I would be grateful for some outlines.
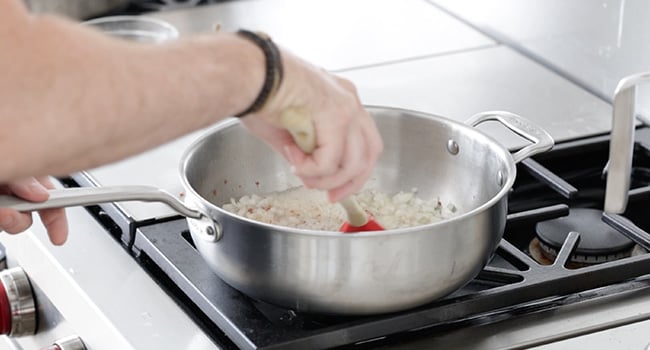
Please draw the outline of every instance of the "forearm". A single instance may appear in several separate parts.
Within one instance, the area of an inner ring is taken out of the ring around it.
[[[0,182],[31,175],[50,174],[63,174],[120,159],[209,124],[242,110],[254,99],[262,84],[264,64],[261,51],[247,41],[228,34],[219,34],[162,45],[140,45],[109,38],[69,22],[45,18],[23,20],[11,33],[3,27],[0,31],[0,65],[5,73],[0,78],[0,150],[13,152],[9,162],[0,162]]]

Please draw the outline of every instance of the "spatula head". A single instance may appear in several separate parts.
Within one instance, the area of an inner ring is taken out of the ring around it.
[[[340,227],[339,231],[345,233],[365,232],[368,231],[379,231],[386,230],[382,226],[371,217],[369,217],[367,223],[361,226],[353,226],[347,221]]]

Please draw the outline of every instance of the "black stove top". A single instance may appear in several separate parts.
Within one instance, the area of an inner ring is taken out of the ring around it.
[[[509,214],[503,239],[493,258],[476,279],[458,291],[442,299],[414,309],[384,315],[357,317],[339,317],[298,313],[249,298],[223,282],[206,267],[200,255],[194,248],[185,220],[179,217],[162,222],[125,222],[126,218],[106,212],[105,207],[89,207],[91,211],[126,248],[218,343],[235,348],[256,349],[310,349],[340,347],[361,348],[398,341],[404,337],[423,337],[447,329],[456,329],[479,323],[491,323],[503,319],[599,297],[650,286],[643,276],[650,273],[650,233],[650,220],[646,213],[650,200],[650,129],[643,128],[636,131],[636,138],[632,187],[627,211],[622,215],[603,214],[605,179],[602,171],[608,156],[608,136],[603,136],[559,144],[551,151],[519,163],[516,181],[509,195]]]

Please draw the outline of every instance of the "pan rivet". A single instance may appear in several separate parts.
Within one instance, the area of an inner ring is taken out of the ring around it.
[[[497,174],[497,184],[502,187],[504,185],[505,181],[504,173],[502,171],[498,171]]]
[[[209,226],[206,229],[206,234],[209,236],[213,236],[215,235],[215,231],[213,227]]]
[[[450,139],[447,143],[447,148],[450,154],[455,155],[457,155],[459,152],[459,146],[456,141]]]

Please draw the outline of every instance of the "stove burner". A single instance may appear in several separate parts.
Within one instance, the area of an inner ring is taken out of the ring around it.
[[[528,248],[531,256],[534,260],[543,265],[552,265],[554,261],[554,257],[547,257],[548,254],[544,252],[544,251],[538,238],[533,238],[530,242]]]
[[[554,261],[569,232],[573,231],[581,233],[580,239],[576,248],[570,259],[570,263],[567,267],[574,268],[622,259],[630,256],[635,245],[631,240],[621,234],[601,220],[602,211],[594,209],[572,208],[568,216],[540,222],[536,226],[536,238],[531,241],[529,248],[534,259],[543,264],[549,264]]]

